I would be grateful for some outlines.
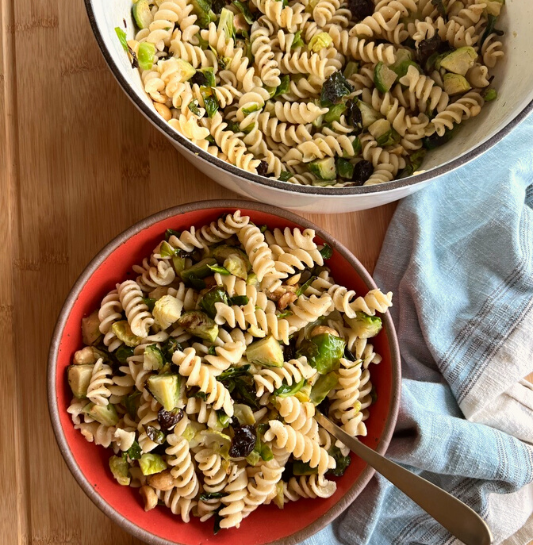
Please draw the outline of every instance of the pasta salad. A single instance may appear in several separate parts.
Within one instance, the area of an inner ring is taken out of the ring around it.
[[[381,184],[419,171],[426,152],[448,141],[459,124],[479,114],[484,104],[497,98],[490,71],[505,55],[496,24],[505,0],[233,0],[137,0],[132,9],[137,30],[134,39],[127,41],[125,29],[116,27],[117,33],[134,66],[139,67],[145,91],[164,120],[201,149],[248,172],[297,184],[334,187]]]
[[[76,352],[66,374],[74,397],[68,409],[76,429],[89,441],[113,450],[108,465],[118,484],[138,488],[147,511],[162,503],[187,523],[192,515],[204,521],[214,517],[215,529],[236,527],[260,505],[274,502],[278,507],[301,498],[328,498],[336,492],[335,477],[342,476],[350,461],[347,448],[319,427],[314,415],[318,407],[352,436],[365,436],[370,407],[376,396],[370,378],[370,365],[382,361],[369,341],[382,329],[381,314],[391,306],[392,294],[375,289],[362,296],[334,282],[327,264],[333,250],[327,245],[316,245],[314,230],[281,229],[255,225],[238,210],[200,228],[180,232],[169,230],[150,256],[132,268],[138,277],[121,282],[103,298],[100,307],[82,321],[84,348]]]

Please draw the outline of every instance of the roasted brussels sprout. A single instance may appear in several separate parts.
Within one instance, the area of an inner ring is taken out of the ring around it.
[[[298,356],[305,356],[309,364],[316,369],[320,374],[324,375],[339,368],[339,359],[344,355],[345,341],[339,337],[327,333],[323,333],[303,342],[297,353]]]
[[[227,305],[228,303],[228,299],[226,291],[223,287],[219,286],[215,286],[204,294],[199,304],[200,308],[212,319],[214,319],[217,313],[216,309],[215,304],[219,302],[223,303]]]
[[[151,475],[162,472],[167,468],[167,464],[160,455],[149,453],[144,453],[139,460],[139,464],[142,474],[146,476]]]
[[[246,356],[248,361],[254,364],[275,367],[283,367],[283,350],[279,342],[272,336],[269,336],[261,340],[251,343],[246,350]]]
[[[218,335],[218,325],[205,312],[197,311],[188,311],[183,314],[178,321],[178,325],[184,328],[188,332],[194,335],[210,342],[214,342]]]
[[[109,460],[109,466],[112,473],[114,477],[120,485],[125,486],[129,486],[131,479],[129,475],[129,466],[128,462],[124,458],[115,456],[111,456]]]

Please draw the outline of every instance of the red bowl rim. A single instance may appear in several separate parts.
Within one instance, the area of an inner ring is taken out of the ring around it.
[[[310,221],[286,210],[256,202],[234,199],[232,200],[211,200],[188,203],[167,209],[145,218],[124,231],[107,244],[91,261],[80,275],[68,295],[59,315],[51,341],[47,372],[48,408],[55,437],[62,455],[70,471],[82,489],[95,505],[113,521],[135,537],[151,545],[176,545],[176,543],[156,536],[133,523],[113,509],[94,489],[83,473],[68,446],[64,432],[60,422],[56,386],[57,359],[64,329],[72,308],[85,284],[106,258],[117,248],[131,237],[154,224],[163,220],[189,212],[215,208],[245,208],[277,216],[295,223],[303,228],[314,229],[318,235],[347,260],[370,290],[378,287],[362,263],[349,250],[321,228]],[[382,436],[376,448],[377,453],[385,454],[391,440],[398,414],[401,388],[401,366],[399,348],[395,329],[390,313],[386,312],[383,316],[383,322],[391,355],[392,377],[392,387],[391,404]],[[301,530],[265,545],[291,545],[299,543],[321,530],[341,514],[361,492],[375,473],[374,469],[368,465],[341,500],[314,522]]]

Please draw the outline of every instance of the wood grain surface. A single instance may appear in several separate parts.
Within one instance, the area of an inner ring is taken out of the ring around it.
[[[234,196],[195,169],[138,113],[114,81],[93,39],[82,0],[0,0],[1,53],[0,58],[0,220],[2,255],[0,262],[0,334],[3,341],[0,371],[0,403],[3,424],[0,428],[0,481],[3,492],[0,511],[0,544],[5,545],[25,544],[76,545],[122,545],[139,543],[112,523],[83,494],[63,462],[53,436],[46,406],[46,365],[49,342],[59,310],[72,284],[91,258],[114,236],[141,218],[171,206],[191,201]],[[308,216],[350,248],[369,270],[373,270],[394,205],[343,216]]]

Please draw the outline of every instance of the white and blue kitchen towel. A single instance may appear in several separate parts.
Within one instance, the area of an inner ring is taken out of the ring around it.
[[[391,311],[398,333],[402,358],[403,386],[400,412],[395,434],[387,454],[464,501],[489,522],[497,544],[527,545],[533,538],[533,387],[523,379],[533,371],[533,115],[494,148],[470,165],[440,179],[399,204],[386,237],[374,277],[383,291],[394,291],[394,306]],[[383,478],[377,475],[356,501],[333,525],[306,541],[306,545],[338,543],[353,545],[451,545],[459,542]]]

